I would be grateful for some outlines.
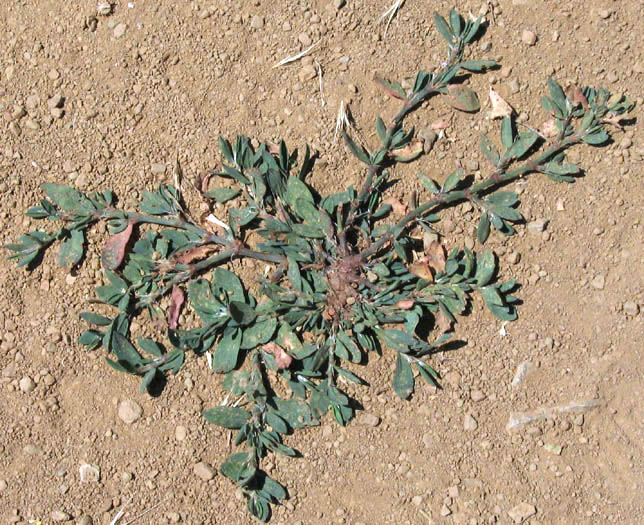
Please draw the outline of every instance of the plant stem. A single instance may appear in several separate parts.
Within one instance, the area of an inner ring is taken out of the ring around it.
[[[399,237],[405,229],[411,222],[424,215],[436,206],[451,203],[458,201],[470,199],[477,194],[495,186],[500,186],[526,175],[531,172],[537,171],[538,166],[551,158],[561,151],[579,142],[577,136],[572,136],[556,143],[533,161],[528,161],[513,170],[504,173],[497,170],[485,180],[464,190],[454,190],[436,197],[419,206],[397,222],[390,231],[360,253],[360,257],[363,261],[375,254],[387,243]]]

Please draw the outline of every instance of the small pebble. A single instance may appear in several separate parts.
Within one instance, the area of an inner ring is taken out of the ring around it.
[[[628,315],[632,317],[635,317],[639,312],[639,308],[638,304],[632,301],[627,301],[623,303],[623,311]]]
[[[609,9],[600,9],[598,12],[599,16],[603,19],[607,19],[609,18],[611,14],[611,10]]]
[[[209,481],[215,477],[216,473],[215,469],[210,465],[204,462],[200,462],[194,465],[193,470],[194,474],[199,478],[205,481]]]
[[[256,15],[251,18],[250,26],[254,29],[261,29],[264,25],[264,18],[258,15]]]
[[[371,414],[361,414],[357,419],[357,423],[362,426],[376,427],[380,423],[380,419],[378,416]]]
[[[464,430],[469,431],[474,431],[478,428],[478,424],[477,422],[471,414],[467,414],[464,419]]]
[[[20,380],[19,385],[20,389],[25,393],[29,393],[33,392],[36,387],[35,383],[30,377],[26,376]]]
[[[183,441],[186,439],[187,435],[187,430],[185,426],[179,425],[178,425],[175,430],[175,439],[178,441]]]
[[[121,420],[128,424],[131,424],[138,420],[142,415],[143,411],[142,407],[135,401],[128,399],[122,401],[119,405],[118,410],[118,415]]]
[[[472,390],[470,394],[472,401],[477,402],[479,402],[485,399],[486,399],[486,394],[479,390]]]
[[[521,38],[523,43],[527,45],[532,46],[536,44],[537,38],[536,34],[534,32],[527,30],[523,30]]]
[[[118,24],[117,24],[113,31],[114,38],[120,38],[125,35],[127,29],[127,25],[124,23],[120,23]]]
[[[82,515],[77,522],[78,525],[93,525],[93,520],[90,516],[86,515]]]
[[[155,163],[151,164],[151,170],[152,174],[156,175],[160,175],[164,174],[166,170],[166,166],[165,163]]]
[[[100,468],[96,465],[84,463],[79,469],[80,477],[80,481],[84,483],[96,483],[100,481]]]
[[[514,507],[508,511],[508,514],[513,521],[520,524],[526,520],[530,517],[536,514],[536,508],[532,505],[522,502]]]
[[[528,222],[527,228],[529,232],[536,233],[540,233],[544,231],[547,225],[547,220],[543,218],[541,218],[536,220],[529,223]]]
[[[591,283],[590,283],[592,287],[598,290],[603,290],[605,285],[605,278],[603,274],[599,274],[594,278],[592,279]]]
[[[54,522],[65,522],[71,520],[71,515],[65,512],[58,510],[56,510],[51,513],[51,517]]]

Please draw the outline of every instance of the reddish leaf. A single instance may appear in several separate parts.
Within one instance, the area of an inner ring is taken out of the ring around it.
[[[480,108],[480,104],[477,96],[475,92],[469,88],[464,86],[456,85],[450,87],[448,97],[449,104],[456,109],[467,112],[477,112]]]
[[[424,149],[424,138],[414,138],[410,143],[403,147],[395,150],[392,153],[395,160],[399,162],[410,162],[416,159],[423,153]]]
[[[395,306],[397,308],[403,310],[407,310],[411,309],[414,305],[414,300],[410,298],[406,298],[408,299],[402,299],[397,302]]]
[[[445,269],[446,259],[446,253],[444,248],[438,241],[433,241],[428,247],[425,251],[425,255],[422,260],[425,262],[433,269],[437,272],[441,272]]]
[[[279,369],[284,369],[289,368],[292,362],[292,357],[281,347],[275,343],[267,343],[261,347],[263,351],[273,355]]]
[[[172,288],[170,305],[167,311],[168,328],[173,329],[177,329],[178,325],[178,321],[182,306],[185,300],[185,293],[179,286],[175,285]]]
[[[420,260],[417,262],[412,264],[408,267],[409,272],[423,279],[433,282],[433,275],[430,268],[425,261]]]
[[[394,197],[391,197],[383,201],[384,204],[388,204],[392,206],[393,211],[396,216],[404,216],[407,212],[407,205],[403,203],[398,199]]]
[[[441,334],[448,332],[452,329],[452,323],[450,319],[445,315],[440,308],[435,316],[436,327],[437,326]]]
[[[101,253],[101,260],[102,264],[106,269],[115,270],[120,266],[123,260],[128,242],[131,236],[135,222],[129,220],[127,227],[119,233],[112,236],[107,242]]]
[[[589,106],[588,102],[581,89],[575,85],[570,86],[566,95],[569,100],[575,105],[581,103],[584,109],[588,110]]]
[[[174,259],[177,263],[182,264],[189,264],[196,260],[199,260],[204,258],[217,250],[217,247],[213,245],[203,245],[180,252]]]

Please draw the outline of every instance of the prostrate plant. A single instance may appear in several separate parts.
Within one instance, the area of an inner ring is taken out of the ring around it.
[[[542,173],[556,181],[573,182],[580,168],[565,161],[565,150],[579,143],[600,145],[609,141],[606,124],[616,124],[634,106],[624,99],[593,88],[563,90],[552,78],[548,82],[550,95],[541,101],[557,129],[551,140],[531,130],[518,133],[512,118],[501,121],[501,149],[482,135],[481,150],[493,166],[490,175],[479,182],[459,168],[440,185],[424,175],[419,175],[430,196],[421,203],[412,195],[410,212],[393,222],[392,206],[383,201],[390,184],[388,168],[420,157],[424,144],[402,125],[406,116],[431,96],[441,94],[457,109],[476,112],[480,106],[473,91],[454,80],[460,71],[482,71],[497,64],[491,61],[464,61],[464,49],[477,36],[481,19],[468,23],[452,9],[449,23],[436,13],[436,25],[449,44],[447,61],[435,73],[418,72],[412,91],[406,92],[398,82],[378,81],[404,104],[388,124],[378,117],[376,128],[381,144],[371,152],[345,134],[346,145],[367,168],[363,185],[321,198],[305,181],[315,165],[307,146],[300,169],[295,169],[297,152],[289,153],[285,144],[254,147],[247,137],[238,137],[234,145],[220,138],[221,151],[228,164],[201,180],[202,197],[229,205],[227,222],[208,217],[220,226],[218,232],[191,217],[177,188],[162,184],[156,192],[146,192],[137,212],[118,209],[111,191],[86,195],[66,186],[44,184],[46,198],[26,215],[64,223],[55,233],[31,232],[9,247],[19,265],[35,266],[48,246],[60,239],[59,264],[69,269],[80,263],[85,252],[85,231],[98,221],[106,221],[112,234],[101,255],[108,284],[96,288],[97,301],[116,308],[114,318],[84,311],[80,316],[94,326],[78,339],[86,347],[104,346],[113,369],[142,377],[141,391],[148,389],[168,370],[178,373],[188,352],[207,357],[211,370],[225,375],[222,386],[238,400],[204,411],[205,420],[236,432],[235,445],[246,444],[246,450],[234,453],[221,464],[220,471],[242,488],[252,514],[267,521],[271,505],[287,497],[286,489],[260,469],[260,460],[271,452],[294,456],[296,451],[284,444],[284,436],[301,427],[316,425],[328,410],[342,426],[353,417],[356,405],[338,384],[338,378],[364,385],[351,364],[365,363],[368,351],[392,350],[397,355],[392,388],[403,399],[414,392],[414,367],[427,383],[438,386],[439,376],[426,359],[446,342],[456,315],[463,314],[474,292],[481,295],[491,312],[502,320],[515,320],[515,282],[496,282],[497,259],[489,249],[476,254],[465,247],[447,254],[437,241],[423,244],[422,231],[432,232],[442,210],[467,199],[481,211],[477,240],[484,244],[492,228],[510,236],[521,219],[516,193],[498,189],[531,173]],[[152,317],[164,316],[159,300],[169,293],[167,341],[139,338],[134,346],[129,335],[130,321],[147,309]],[[269,263],[271,270],[260,281],[256,296],[249,294],[236,274],[219,266],[237,258],[252,258]],[[189,305],[203,322],[198,328],[178,328],[180,310]],[[235,188],[206,189],[212,175],[234,180]],[[261,240],[249,248],[247,241],[251,233]]]

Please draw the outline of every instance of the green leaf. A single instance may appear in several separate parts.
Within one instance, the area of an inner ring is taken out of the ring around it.
[[[610,137],[605,130],[601,129],[600,131],[595,132],[591,134],[587,134],[582,137],[582,140],[587,144],[595,146],[601,145],[608,141]]]
[[[70,269],[79,263],[84,254],[84,250],[83,246],[84,242],[84,233],[80,230],[72,230],[69,237],[64,241],[60,247],[58,255],[58,261],[59,265],[65,268]]]
[[[560,85],[551,77],[550,77],[547,82],[551,96],[553,101],[561,110],[566,116],[567,114],[566,96]]]
[[[241,190],[230,188],[221,187],[204,193],[204,197],[212,199],[219,203],[224,203],[237,197],[241,194]]]
[[[460,69],[461,68],[471,72],[481,72],[486,70],[486,69],[498,66],[497,62],[493,60],[473,60],[469,61],[459,62]]]
[[[407,359],[403,354],[399,353],[397,355],[396,366],[393,378],[393,388],[397,395],[403,399],[408,399],[414,389],[414,380],[412,368]]]
[[[262,522],[268,522],[270,515],[270,507],[268,503],[264,500],[254,495],[248,499],[248,508],[250,513]]]
[[[446,193],[456,188],[462,180],[465,173],[462,168],[459,168],[453,172],[448,176],[443,185],[442,190],[443,193]]]
[[[415,363],[420,374],[427,383],[432,386],[439,388],[440,386],[437,381],[439,376],[437,372],[427,364],[420,361],[416,361]]]
[[[139,337],[137,340],[137,344],[146,352],[156,357],[162,357],[164,354],[163,348],[157,343],[151,339]]]
[[[488,284],[491,280],[494,274],[496,267],[495,258],[493,252],[489,249],[486,250],[477,254],[475,279],[478,285],[482,287]]]
[[[93,330],[87,330],[78,338],[77,342],[82,345],[89,347],[91,349],[95,347],[100,344],[103,337],[103,334],[97,331]]]
[[[235,161],[230,142],[223,138],[224,137],[219,137],[218,142],[219,140],[220,149],[225,158],[231,163],[235,164]]]
[[[265,474],[261,476],[261,479],[259,485],[261,491],[265,492],[277,500],[287,499],[287,493],[285,488],[278,482],[269,477],[269,476]]]
[[[314,199],[312,194],[307,185],[297,177],[289,177],[288,179],[285,200],[294,210],[295,208],[297,199],[303,199],[309,201],[310,203],[314,203]]]
[[[231,301],[228,306],[228,311],[232,319],[238,324],[242,326],[246,326],[252,323],[256,319],[257,315],[254,309],[249,305],[243,302],[239,301]]]
[[[505,158],[520,158],[539,140],[539,136],[534,132],[530,130],[524,133],[520,134],[518,138],[507,152],[506,151]]]
[[[245,452],[241,452],[230,455],[220,467],[221,473],[233,481],[240,484],[245,485],[255,476],[256,472],[255,466],[251,464],[251,457],[249,453]]]
[[[485,134],[482,134],[480,144],[482,152],[489,161],[497,168],[500,164],[500,156],[498,150]]]
[[[450,27],[445,20],[438,12],[434,12],[434,23],[437,29],[446,41],[451,45],[454,41],[454,35]]]
[[[453,85],[449,87],[449,91],[447,99],[449,104],[456,109],[466,112],[477,112],[480,108],[480,104],[477,96],[475,92],[467,86],[459,85]]]
[[[520,212],[513,208],[505,206],[499,205],[494,205],[489,208],[489,212],[503,219],[515,222],[522,220],[523,218]]]
[[[227,373],[234,369],[237,364],[242,338],[242,334],[241,330],[228,328],[225,331],[214,352],[212,363],[214,371],[218,373]]]
[[[241,344],[241,349],[252,349],[269,341],[275,332],[278,323],[276,318],[264,318],[266,319],[256,321],[255,323],[243,330],[243,334]]]
[[[440,190],[439,186],[431,179],[427,177],[423,174],[422,173],[418,173],[418,178],[422,181],[423,185],[430,193],[435,194],[439,192]]]
[[[238,276],[234,273],[223,268],[216,268],[214,273],[213,282],[218,289],[225,291],[229,299],[238,301],[245,302],[245,295],[243,286]]]
[[[311,410],[312,404],[310,405],[296,399],[287,399],[275,398],[274,401],[277,407],[280,417],[286,420],[289,425],[294,429],[301,428],[308,426],[317,425],[319,422],[314,418]]]
[[[379,137],[384,147],[388,148],[390,140],[389,134],[388,134],[386,125],[385,124],[381,117],[377,117],[376,128]]]
[[[266,422],[272,427],[274,431],[281,433],[279,434],[284,434],[288,433],[288,428],[284,419],[277,414],[273,411],[268,411],[265,415]]]
[[[96,209],[90,200],[83,194],[68,186],[53,184],[44,184],[43,188],[48,198],[56,204],[56,206],[70,214],[79,215],[88,215],[93,213]]]
[[[239,429],[250,419],[251,413],[239,407],[218,406],[213,408],[203,411],[203,417],[210,423],[229,429]],[[247,456],[245,452],[243,456]]]
[[[80,312],[79,317],[89,323],[94,324],[98,326],[106,326],[111,325],[112,319],[106,317],[101,315],[90,312]]]
[[[502,120],[501,129],[501,140],[503,145],[507,150],[511,148],[514,142],[514,126],[511,117],[506,117]]]
[[[113,331],[111,338],[111,347],[107,350],[114,352],[114,353],[119,361],[123,361],[134,365],[141,364],[142,357],[129,340],[118,331]]]
[[[518,202],[518,197],[517,193],[508,191],[497,191],[491,195],[487,198],[487,202],[497,205],[512,206]]]
[[[344,131],[342,131],[345,141],[351,152],[362,162],[368,165],[372,164],[371,163],[371,155],[364,147],[357,145],[355,141]]]
[[[388,347],[399,352],[409,352],[411,347],[412,349],[416,343],[414,337],[405,332],[400,330],[391,329],[389,330],[381,330],[378,332],[380,337]]]
[[[449,15],[450,13],[450,24],[452,31],[455,36],[460,36],[463,28],[463,20],[461,16],[455,9],[451,9]]]
[[[157,370],[153,368],[153,369],[148,370],[144,375],[140,386],[140,393],[144,393],[149,387],[153,381],[157,373]]]
[[[477,238],[480,244],[484,244],[488,238],[490,233],[490,221],[487,212],[484,212],[481,216],[479,224],[477,228]]]

